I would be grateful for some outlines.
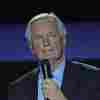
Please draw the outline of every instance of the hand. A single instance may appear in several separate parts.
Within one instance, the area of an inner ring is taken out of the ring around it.
[[[43,81],[42,88],[44,97],[47,98],[51,100],[67,100],[64,96],[61,90],[60,89],[54,81],[50,79],[47,79]]]

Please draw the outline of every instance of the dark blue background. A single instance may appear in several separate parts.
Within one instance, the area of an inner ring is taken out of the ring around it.
[[[70,34],[70,44],[66,51],[66,55],[67,54],[69,58],[75,57],[88,58],[100,58],[100,22],[94,22],[90,21],[92,22],[76,22],[66,23],[66,26],[67,30]],[[27,44],[24,38],[25,31],[26,25],[27,24],[0,24],[0,61],[4,60],[23,60],[32,59],[31,51],[28,49]]]

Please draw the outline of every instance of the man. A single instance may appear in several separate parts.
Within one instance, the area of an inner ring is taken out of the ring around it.
[[[50,100],[96,100],[100,100],[100,89],[96,90],[99,86],[100,88],[99,83],[100,81],[98,81],[97,77],[100,73],[99,71],[94,71],[91,69],[90,71],[86,68],[80,63],[68,61],[66,57],[65,56],[65,48],[67,41],[65,41],[66,36],[67,38],[67,33],[65,29],[64,25],[60,19],[53,13],[47,14],[49,13],[42,13],[44,14],[40,14],[34,17],[29,21],[26,31],[25,37],[27,38],[29,45],[30,49],[32,50],[32,54],[34,59],[37,58],[41,60],[46,59],[48,59],[50,63],[53,77],[44,80],[43,77],[43,75],[40,68],[38,72],[37,72],[33,79],[25,79],[19,84],[15,87],[10,90],[11,91],[9,95],[10,100],[46,100],[43,98],[47,98]]]

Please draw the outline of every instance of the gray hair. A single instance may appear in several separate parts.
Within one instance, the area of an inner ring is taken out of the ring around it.
[[[42,13],[40,14],[39,14],[32,18],[28,23],[26,28],[25,37],[28,41],[28,44],[31,49],[32,49],[32,40],[31,36],[32,36],[31,28],[31,24],[35,21],[40,19],[41,21],[41,18],[47,17],[51,17],[50,16],[55,18],[57,22],[57,27],[59,28],[57,28],[60,33],[64,33],[64,38],[65,36],[64,41],[64,47],[66,43],[66,38],[67,32],[65,27],[62,21],[53,13],[47,14],[49,13]]]

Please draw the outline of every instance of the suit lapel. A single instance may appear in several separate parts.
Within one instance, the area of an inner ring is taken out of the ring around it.
[[[77,76],[74,70],[72,69],[75,67],[77,66],[74,66],[71,62],[67,61],[66,61],[64,73],[63,81],[61,89],[65,96],[72,100],[74,99],[71,99],[75,96],[73,95],[77,95],[76,88],[77,88],[76,84],[77,86]]]
[[[64,71],[64,75],[62,84],[61,89],[64,94],[65,92],[66,81],[65,83],[66,80],[68,75],[67,75],[69,71],[69,68],[67,60],[66,62]]]
[[[33,91],[33,95],[32,96],[33,100],[37,100],[38,94],[38,79],[39,71],[38,71],[33,79],[34,79],[33,82],[33,87],[32,85]]]

